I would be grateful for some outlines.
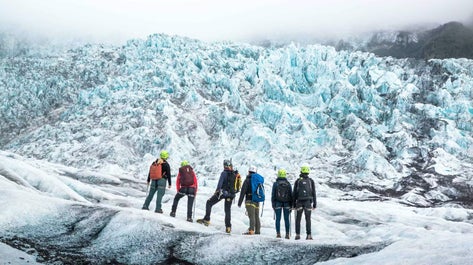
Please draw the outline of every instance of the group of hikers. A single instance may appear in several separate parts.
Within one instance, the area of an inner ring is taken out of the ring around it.
[[[260,202],[265,202],[264,185],[264,177],[258,174],[256,166],[250,166],[246,178],[241,185],[241,175],[233,167],[231,160],[223,160],[223,168],[215,192],[206,202],[205,217],[196,220],[199,224],[209,225],[212,207],[220,201],[224,199],[224,205],[226,233],[231,233],[231,204],[239,191],[238,208],[245,200],[245,206],[249,221],[249,229],[243,234],[248,235],[260,234],[261,225],[259,212],[260,208]],[[309,177],[310,169],[309,165],[305,164],[300,167],[300,175],[296,180],[293,188],[287,178],[287,171],[280,168],[277,173],[277,178],[272,187],[271,202],[275,215],[276,238],[281,238],[281,217],[284,217],[285,229],[285,238],[290,240],[290,215],[292,210],[296,211],[295,218],[295,240],[300,240],[300,236],[302,215],[305,215],[307,240],[312,240],[311,225],[311,213],[316,207],[316,193],[314,180]],[[162,199],[165,193],[166,182],[171,189],[171,170],[167,160],[170,154],[166,151],[161,151],[159,158],[151,164],[147,180],[149,191],[142,208],[144,210],[149,210],[149,204],[157,192],[156,207],[155,212],[162,213]],[[187,160],[183,160],[176,179],[176,186],[177,192],[173,201],[170,216],[175,217],[179,201],[183,196],[188,196],[187,211],[187,221],[192,222],[193,208],[198,186],[197,176]]]

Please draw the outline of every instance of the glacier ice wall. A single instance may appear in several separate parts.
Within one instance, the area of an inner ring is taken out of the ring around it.
[[[338,51],[330,47],[316,45],[304,46],[293,44],[277,48],[267,48],[235,43],[207,43],[181,37],[156,34],[145,40],[131,40],[120,47],[88,45],[56,53],[38,51],[21,56],[6,56],[1,59],[0,78],[1,148],[24,155],[72,166],[110,171],[120,167],[120,172],[144,179],[149,162],[164,148],[171,152],[171,164],[175,169],[183,158],[189,160],[201,176],[213,178],[218,174],[222,159],[232,157],[236,165],[245,170],[249,164],[254,164],[271,177],[276,167],[285,167],[293,175],[297,175],[298,167],[303,161],[310,164],[322,190],[334,188],[344,191],[348,197],[360,197],[355,191],[365,191],[369,195],[402,197],[405,202],[421,205],[454,200],[466,202],[472,192],[473,132],[473,61],[464,59],[423,61],[406,59],[381,58],[369,53]]]

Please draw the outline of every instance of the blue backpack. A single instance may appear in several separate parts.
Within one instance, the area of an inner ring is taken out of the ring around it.
[[[255,202],[263,202],[265,201],[264,184],[264,178],[260,175],[256,173],[252,173],[251,179],[252,197],[252,201]]]

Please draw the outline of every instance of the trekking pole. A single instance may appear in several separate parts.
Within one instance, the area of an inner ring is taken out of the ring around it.
[[[292,218],[291,211],[292,211],[290,207],[289,210],[289,229],[290,227],[289,231],[289,235],[292,236],[292,228],[291,224],[292,222]]]
[[[194,198],[193,205],[194,203],[193,208],[193,220],[195,220],[195,214],[196,200],[196,195],[195,193]]]

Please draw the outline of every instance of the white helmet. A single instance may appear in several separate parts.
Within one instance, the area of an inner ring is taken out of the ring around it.
[[[257,170],[256,166],[250,165],[249,168],[250,169],[247,171],[252,172],[256,173],[257,171]]]

